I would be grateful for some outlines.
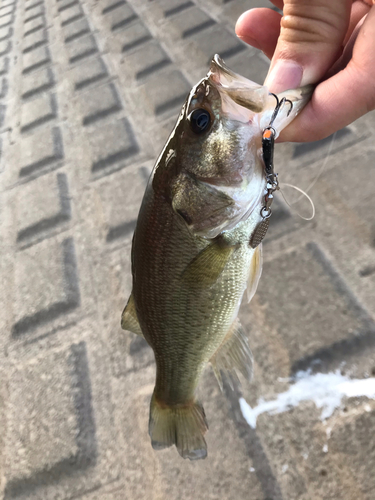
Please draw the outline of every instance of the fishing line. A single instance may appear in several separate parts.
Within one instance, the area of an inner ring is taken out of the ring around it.
[[[303,194],[299,197],[297,201],[303,198],[304,197],[306,197],[310,203],[312,208],[312,215],[309,217],[305,217],[301,215],[298,211],[294,210],[294,211],[298,216],[304,220],[309,221],[313,219],[315,215],[315,206],[313,201],[309,195],[304,191],[300,188],[291,184],[285,183],[283,183],[283,187],[284,186],[290,187]],[[295,203],[296,203],[296,201],[291,203],[289,203],[285,196],[283,192],[280,187],[280,191],[285,201],[289,207],[293,209],[291,205]]]
[[[308,221],[313,219],[315,215],[315,206],[313,201],[307,193],[313,188],[323,173],[326,167],[329,157],[331,153],[336,136],[337,132],[335,132],[332,137],[328,151],[325,158],[319,171],[305,191],[300,188],[291,184],[286,183],[282,183],[280,187],[280,191],[284,199],[287,204],[298,216],[304,220]],[[312,208],[312,215],[309,217],[305,217],[300,214],[297,210],[293,209],[292,205],[297,204],[303,197],[306,197],[310,203]],[[288,201],[282,190],[283,186],[289,187],[294,189],[301,193],[301,194],[297,199],[292,202]]]

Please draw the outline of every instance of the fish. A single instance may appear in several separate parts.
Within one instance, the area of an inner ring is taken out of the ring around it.
[[[251,381],[253,360],[246,334],[238,318],[239,308],[246,290],[248,303],[255,293],[262,270],[262,240],[267,230],[275,176],[266,172],[272,163],[264,160],[262,144],[272,136],[272,140],[294,119],[311,97],[311,87],[287,91],[277,95],[271,94],[266,86],[259,85],[230,70],[219,56],[215,55],[206,76],[193,87],[183,105],[175,126],[153,169],[143,198],[133,238],[131,254],[133,289],[121,318],[122,328],[143,337],[153,350],[156,363],[156,381],[150,404],[149,431],[152,446],[156,451],[175,445],[181,457],[193,460],[207,457],[206,433],[208,425],[204,409],[195,392],[205,367],[210,362],[222,390],[222,374],[229,382],[239,374]]]

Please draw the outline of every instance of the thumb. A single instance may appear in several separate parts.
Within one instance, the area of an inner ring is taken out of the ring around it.
[[[271,64],[269,72],[265,82],[271,90],[276,93],[308,84],[317,83],[324,75],[340,55],[342,50],[342,46],[349,24],[352,0],[284,0],[284,6],[280,34]]]

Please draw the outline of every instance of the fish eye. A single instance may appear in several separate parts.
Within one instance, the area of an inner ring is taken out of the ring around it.
[[[211,123],[211,118],[210,114],[207,110],[203,109],[196,109],[190,114],[188,118],[190,122],[190,125],[192,129],[196,134],[200,134],[206,131],[209,127]]]

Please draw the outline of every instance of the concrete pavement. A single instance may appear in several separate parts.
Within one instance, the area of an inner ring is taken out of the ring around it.
[[[222,499],[233,500],[373,500],[375,496],[375,401],[362,396],[345,399],[326,421],[313,401],[306,401],[281,414],[260,414],[255,430],[248,425],[240,409],[238,390],[221,393],[209,368],[199,388],[209,423],[207,460],[194,463],[181,460],[175,449],[154,453],[147,434],[149,402],[154,380],[153,354],[144,341],[119,329],[120,314],[131,291],[130,244],[140,203],[151,168],[172,127],[187,92],[207,71],[209,59],[217,51],[231,68],[261,84],[269,67],[266,58],[234,37],[234,22],[243,11],[254,6],[270,6],[265,0],[49,0],[3,0],[0,4],[0,281],[0,497],[5,499],[158,500]],[[242,393],[253,407],[262,398],[269,401],[292,386],[289,378],[302,369],[324,374],[337,371],[359,379],[375,377],[375,212],[373,208],[375,114],[371,113],[337,134],[326,168],[311,192],[318,211],[314,220],[306,223],[279,197],[264,248],[265,264],[259,289],[250,306],[244,305],[239,313],[255,357],[255,379]],[[277,147],[275,161],[281,180],[306,188],[319,171],[331,145],[330,140],[311,144],[284,144]],[[305,213],[309,208],[301,203],[298,208]]]

